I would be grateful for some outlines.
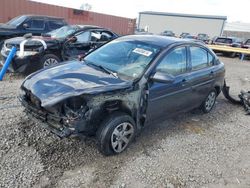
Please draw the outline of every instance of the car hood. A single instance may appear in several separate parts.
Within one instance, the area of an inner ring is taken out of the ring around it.
[[[5,24],[0,24],[0,30],[7,30],[12,29],[16,29],[16,26]]]
[[[38,39],[42,40],[48,45],[54,44],[60,42],[57,39],[49,37],[35,36],[34,36],[30,39]],[[5,43],[10,45],[19,46],[21,42],[25,40],[30,40],[28,39],[27,39],[23,37],[16,37],[14,38],[10,38],[12,39],[5,40]],[[25,45],[36,46],[41,46],[42,44],[40,42],[34,41],[31,40],[32,41],[28,41]]]
[[[132,86],[132,82],[122,80],[99,70],[89,66],[79,61],[70,61],[50,68],[44,69],[34,73],[26,78],[21,87],[22,89],[30,91],[34,95],[40,100],[42,107],[47,107],[52,106],[57,103],[61,101],[70,97],[77,96],[85,94],[95,94],[113,91],[115,90],[124,89],[128,88]]]

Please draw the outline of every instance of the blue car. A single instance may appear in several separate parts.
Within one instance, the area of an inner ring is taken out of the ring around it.
[[[147,124],[156,119],[168,118],[179,113],[189,111],[198,107],[205,113],[210,112],[214,106],[217,97],[223,88],[225,72],[224,65],[210,49],[200,43],[169,37],[148,35],[135,35],[122,37],[112,41],[91,52],[81,61],[70,61],[51,67],[43,69],[28,76],[21,85],[20,99],[28,115],[36,120],[40,120],[44,126],[60,137],[65,137],[78,134],[96,135],[97,145],[101,153],[108,155],[118,154],[125,150],[139,131]]]

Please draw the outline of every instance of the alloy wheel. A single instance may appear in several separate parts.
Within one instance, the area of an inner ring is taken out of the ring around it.
[[[216,94],[214,91],[210,93],[207,98],[205,103],[205,107],[207,111],[210,111],[212,108],[215,102],[216,98]]]
[[[45,65],[43,67],[45,68],[50,66],[58,64],[58,61],[56,59],[52,58],[47,58],[49,59],[46,59],[43,65]]]
[[[131,123],[125,122],[120,124],[119,124],[114,130],[111,136],[111,142],[112,148],[116,153],[120,153],[121,152],[126,148],[134,134],[134,128]]]

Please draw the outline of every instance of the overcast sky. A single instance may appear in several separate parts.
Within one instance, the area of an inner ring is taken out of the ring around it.
[[[154,11],[167,12],[180,13],[197,14],[214,15],[227,16],[229,22],[233,22],[237,21],[246,22],[250,23],[250,18],[249,14],[250,6],[250,0],[34,0],[36,1],[58,5],[67,7],[76,8],[80,8],[81,4],[86,3],[90,4],[92,7],[91,11],[109,14],[126,17],[133,18],[137,18],[140,11]]]

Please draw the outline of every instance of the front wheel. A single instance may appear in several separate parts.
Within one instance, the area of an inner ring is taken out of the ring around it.
[[[217,96],[217,93],[215,89],[213,89],[213,90],[209,92],[209,93],[204,101],[201,106],[201,110],[205,113],[209,113],[213,108],[215,104]]]
[[[45,55],[41,58],[40,67],[42,68],[46,68],[57,64],[61,61],[60,60],[56,55],[51,54],[47,54]]]
[[[122,152],[126,149],[133,139],[135,135],[136,131],[136,128],[134,120],[128,115],[124,113],[118,113],[116,112],[108,117],[106,120],[104,120],[102,124],[98,130],[96,134],[97,140],[97,145],[100,152],[105,155],[111,155],[118,154]]]

